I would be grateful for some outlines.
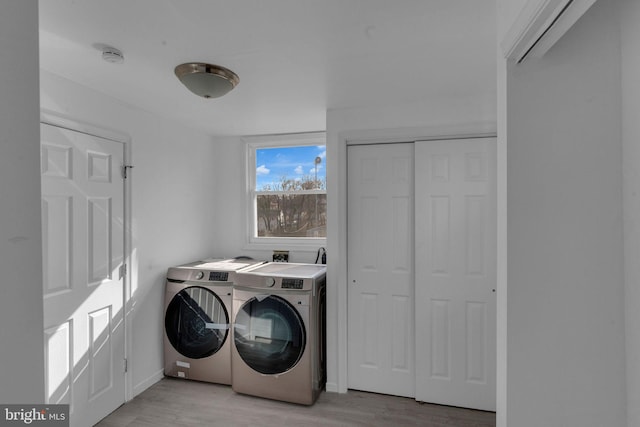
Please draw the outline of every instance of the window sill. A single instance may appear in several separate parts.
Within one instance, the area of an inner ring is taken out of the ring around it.
[[[246,243],[242,250],[261,250],[265,251],[284,250],[306,252],[316,252],[321,247],[326,247],[326,238],[298,239],[274,238],[256,238],[256,239]]]

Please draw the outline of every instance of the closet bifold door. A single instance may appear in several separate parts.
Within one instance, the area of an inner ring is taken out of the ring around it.
[[[416,141],[415,147],[415,302],[416,400],[468,408],[495,411],[496,393],[496,144],[495,137],[434,141]]]
[[[413,212],[413,178],[413,143],[348,146],[348,328],[348,386],[352,389],[409,397],[414,397],[415,385],[414,355],[413,272]]]

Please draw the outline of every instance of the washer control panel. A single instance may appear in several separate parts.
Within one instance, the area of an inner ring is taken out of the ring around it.
[[[227,282],[228,280],[229,274],[228,272],[214,271],[210,271],[209,274],[209,281]]]
[[[282,278],[282,282],[281,287],[283,289],[295,289],[302,290],[304,286],[304,281],[303,279],[295,278]]]

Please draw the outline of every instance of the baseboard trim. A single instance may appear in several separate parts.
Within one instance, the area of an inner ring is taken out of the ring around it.
[[[144,380],[134,386],[133,391],[133,397],[138,395],[163,378],[164,378],[164,371],[165,370],[161,369]]]
[[[325,390],[328,392],[339,393],[339,390],[337,384],[332,382],[327,382],[325,386]]]

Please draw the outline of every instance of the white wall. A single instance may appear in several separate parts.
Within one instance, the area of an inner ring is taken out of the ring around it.
[[[640,3],[636,0],[623,0],[620,9],[621,24],[622,86],[622,128],[624,171],[624,199],[625,272],[626,334],[627,362],[627,414],[629,427],[640,425],[640,334],[640,264],[640,178],[640,123],[638,116],[640,109],[640,43]]]
[[[620,69],[620,39],[617,13],[611,2],[598,2],[581,19],[542,59],[528,59],[521,65],[509,64],[507,74],[507,122],[508,250],[507,356],[507,426],[540,426],[626,426],[625,405],[624,281],[623,270],[621,102]]]
[[[494,99],[447,98],[443,99],[427,99],[421,103],[335,110],[327,111],[327,185],[328,189],[327,306],[327,391],[347,392],[347,351],[346,316],[347,312],[346,217],[347,194],[346,177],[346,139],[407,139],[462,132],[495,131],[496,112]]]
[[[0,402],[22,404],[44,402],[44,340],[43,336],[40,189],[38,62],[38,0],[22,1],[0,2],[0,272],[0,358]]]
[[[518,18],[520,14],[529,0],[497,0],[496,8],[498,17],[497,24],[498,43],[502,41],[510,27]]]
[[[131,137],[131,184],[133,244],[132,248],[133,262],[130,268],[132,279],[132,352],[130,361],[133,391],[136,395],[162,377],[163,355],[162,351],[164,279],[168,267],[211,256],[214,249],[211,237],[211,230],[217,222],[214,207],[215,193],[212,189],[215,179],[213,163],[215,153],[211,138],[179,124],[151,114],[42,70],[41,75],[41,103],[43,109],[50,110],[82,122],[113,130]]]

